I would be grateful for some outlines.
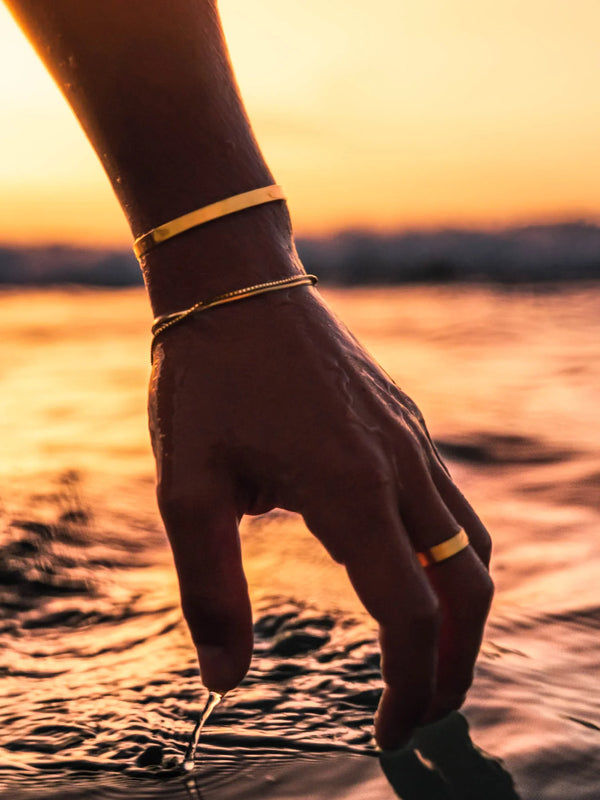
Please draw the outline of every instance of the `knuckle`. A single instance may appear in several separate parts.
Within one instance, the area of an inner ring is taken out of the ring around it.
[[[441,616],[440,603],[432,591],[426,593],[412,609],[406,613],[407,621],[411,630],[417,632],[420,637],[427,638],[436,636],[441,623]]]
[[[483,602],[485,606],[486,614],[491,606],[495,592],[495,586],[493,581],[488,572],[485,577],[485,584],[484,591],[485,597],[483,598]]]
[[[416,488],[430,483],[430,461],[425,447],[418,434],[411,430],[407,430],[397,439],[396,456],[397,471],[400,484],[399,488],[404,493],[410,495]]]
[[[190,627],[200,629],[222,624],[228,616],[227,598],[218,591],[217,587],[209,585],[205,585],[187,589],[182,588],[180,594],[183,614]]]
[[[425,463],[425,451],[423,441],[419,431],[415,430],[412,426],[406,425],[401,428],[397,441],[400,454],[404,459],[421,462]]]
[[[206,577],[199,568],[195,574],[180,576],[180,593],[181,605],[184,616],[190,628],[199,630],[230,627],[237,618],[244,601],[243,587],[239,586],[235,578],[226,571],[219,571],[218,579]]]
[[[232,622],[234,615],[222,607],[218,607],[214,601],[205,597],[186,596],[182,594],[181,603],[183,615],[193,640],[196,644],[205,641],[216,641],[233,627]]]
[[[379,501],[382,495],[388,492],[394,481],[390,464],[383,454],[371,448],[361,453],[355,451],[352,458],[348,459],[347,454],[339,460],[338,465],[329,473],[331,482],[349,501],[353,498],[360,499],[363,504],[366,495]]]
[[[209,522],[216,507],[216,496],[207,490],[203,490],[199,488],[182,486],[167,489],[159,482],[156,492],[158,504],[163,520],[167,526],[189,525],[191,523],[200,527]]]
[[[493,544],[491,536],[484,528],[479,536],[477,548],[479,556],[487,567],[490,564]],[[493,583],[492,585],[492,592],[493,590]]]
[[[483,570],[472,583],[469,588],[469,594],[470,602],[482,613],[487,614],[494,595],[494,584],[488,572]]]
[[[494,594],[494,584],[486,569],[479,563],[479,569],[474,570],[471,574],[468,581],[464,582],[460,596],[453,599],[451,612],[460,626],[466,630],[480,629],[488,616]]]
[[[165,490],[159,485],[157,488],[157,500],[161,514],[166,524],[172,523],[175,524],[184,518],[189,519],[193,514],[194,509],[197,503],[195,498],[191,492],[186,492]]]

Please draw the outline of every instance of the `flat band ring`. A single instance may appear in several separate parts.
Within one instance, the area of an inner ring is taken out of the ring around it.
[[[462,528],[458,533],[446,540],[424,551],[416,553],[418,559],[423,567],[428,567],[432,565],[446,560],[460,552],[469,545],[469,540],[467,535]]]

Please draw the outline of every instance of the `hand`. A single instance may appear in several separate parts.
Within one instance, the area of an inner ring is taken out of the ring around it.
[[[385,750],[405,744],[415,726],[459,707],[470,684],[494,587],[487,571],[491,541],[482,523],[452,481],[438,455],[416,406],[386,375],[324,304],[316,290],[303,287],[248,299],[201,314],[165,332],[156,344],[149,402],[150,428],[157,464],[159,505],[173,550],[185,616],[198,652],[203,683],[210,689],[223,692],[234,688],[245,676],[252,654],[252,616],[239,545],[238,524],[243,514],[261,514],[277,506],[300,513],[333,558],[344,564],[358,596],[379,625],[385,687],[376,717],[376,739]],[[414,554],[454,535],[463,526],[472,545],[450,559],[424,570]]]

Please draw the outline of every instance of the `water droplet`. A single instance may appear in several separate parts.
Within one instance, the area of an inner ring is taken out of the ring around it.
[[[182,766],[186,772],[192,771],[195,765],[196,753],[198,748],[201,732],[206,722],[214,709],[222,699],[223,695],[216,692],[210,692],[203,711],[200,715],[191,736]]]

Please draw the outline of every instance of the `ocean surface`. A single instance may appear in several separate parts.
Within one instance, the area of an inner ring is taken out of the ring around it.
[[[600,285],[505,291],[482,287],[447,287],[326,290],[324,296],[393,377],[419,404],[454,476],[495,538],[493,573],[497,589],[474,684],[462,713],[420,731],[405,752],[379,759],[372,740],[372,718],[381,688],[374,626],[355,600],[341,566],[332,564],[296,515],[280,510],[245,520],[242,533],[244,557],[254,605],[256,642],[253,662],[245,682],[218,705],[203,734],[200,758],[191,777],[180,770],[186,745],[206,696],[199,681],[194,652],[182,620],[170,554],[154,502],[154,476],[145,418],[150,312],[142,290],[3,291],[0,298],[0,798],[343,798],[585,800],[600,799]]]

